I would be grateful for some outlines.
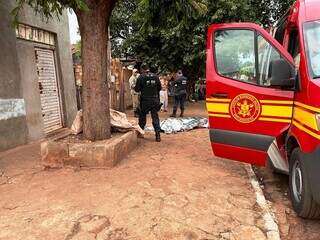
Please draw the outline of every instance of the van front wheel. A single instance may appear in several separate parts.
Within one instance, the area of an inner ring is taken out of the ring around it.
[[[305,164],[301,158],[301,152],[299,148],[297,148],[292,151],[290,162],[289,181],[289,185],[292,204],[294,209],[299,216],[304,218],[315,219],[320,218],[320,207],[314,200],[312,194],[308,177]]]

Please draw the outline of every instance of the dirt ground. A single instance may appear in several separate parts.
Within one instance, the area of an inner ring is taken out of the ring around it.
[[[292,208],[290,200],[288,185],[288,176],[286,175],[274,173],[270,170],[261,168],[255,168],[256,175],[260,181],[262,188],[263,188],[266,199],[272,202],[272,206],[278,220],[279,224],[279,228],[281,235],[281,239],[286,240],[298,240],[302,239],[307,240],[320,240],[320,220],[309,220],[303,219],[298,217]]]
[[[162,144],[153,143],[153,135],[142,140],[140,148],[129,156],[116,168],[110,171],[100,170],[84,170],[76,172],[70,169],[53,171],[41,171],[36,168],[20,170],[12,168],[4,173],[6,180],[0,187],[1,196],[0,203],[0,239],[134,239],[224,239],[233,239],[232,235],[237,239],[265,239],[263,232],[259,211],[255,206],[255,197],[247,178],[246,172],[240,164],[232,164],[212,158],[208,149],[207,133],[205,129],[179,135],[165,136]],[[7,158],[14,157],[9,154]]]
[[[162,143],[155,143],[153,134],[148,133],[145,139],[141,139],[139,147],[112,170],[79,170],[70,169],[43,171],[39,165],[39,143],[17,148],[0,154],[0,240],[34,240],[38,239],[55,240],[122,240],[131,239],[152,240],[179,239],[183,240],[204,239],[226,239],[253,240],[267,239],[261,210],[256,203],[256,196],[243,164],[219,159],[212,156],[207,128],[173,135],[162,135]],[[204,103],[188,105],[187,116],[205,116]],[[165,118],[169,113],[163,113],[160,117]]]

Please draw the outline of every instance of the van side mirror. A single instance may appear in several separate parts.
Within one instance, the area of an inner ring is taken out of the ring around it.
[[[278,86],[283,88],[287,88],[289,89],[294,87],[295,85],[295,71],[294,67],[289,64],[285,59],[278,59],[280,60],[275,60],[271,62],[271,86]]]

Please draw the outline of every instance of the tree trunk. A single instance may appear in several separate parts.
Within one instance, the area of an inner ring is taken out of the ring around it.
[[[78,19],[82,44],[83,88],[82,96],[83,110],[83,120],[84,126],[83,131],[85,138],[94,141],[111,138],[110,114],[109,107],[109,92],[108,85],[107,68],[110,68],[107,63],[108,50],[107,46],[108,40],[108,29],[109,21],[115,0],[85,0],[90,11],[75,11]]]

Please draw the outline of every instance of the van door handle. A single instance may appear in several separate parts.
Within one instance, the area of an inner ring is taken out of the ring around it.
[[[213,97],[216,98],[228,98],[228,94],[226,93],[215,93],[210,95]]]

